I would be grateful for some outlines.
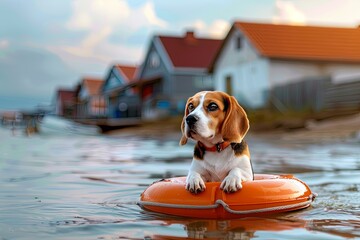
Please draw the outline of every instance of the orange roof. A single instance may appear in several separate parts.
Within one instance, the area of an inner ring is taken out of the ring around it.
[[[159,36],[159,38],[166,51],[169,56],[172,63],[174,67],[204,68],[209,68],[215,56],[221,45],[222,40],[203,38],[199,38],[195,37],[194,32],[187,32],[184,37]]]
[[[134,80],[136,75],[137,67],[133,66],[127,66],[118,64],[116,65],[115,66],[121,74],[122,73],[125,78],[123,79],[125,80],[129,83],[133,81]]]
[[[92,78],[86,77],[88,78],[83,78],[83,85],[88,91],[89,95],[96,95],[100,94],[100,90],[104,81],[102,79]]]
[[[261,55],[272,58],[286,59],[307,60],[335,61],[360,62],[360,28],[321,27],[317,26],[302,26],[282,25],[255,23],[239,22],[235,22],[232,29],[236,28],[242,31]]]

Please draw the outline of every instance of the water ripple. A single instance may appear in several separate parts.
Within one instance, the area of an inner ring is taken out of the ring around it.
[[[0,143],[0,224],[1,234],[4,239],[25,239],[30,237],[36,239],[87,239],[91,238],[106,239],[180,239],[196,238],[239,239],[259,238],[268,239],[293,239],[295,235],[307,239],[359,238],[360,200],[360,151],[357,143],[311,144],[275,141],[254,136],[249,139],[253,165],[256,173],[293,173],[297,177],[309,184],[312,190],[319,194],[312,206],[304,210],[260,218],[252,218],[229,220],[186,219],[174,217],[142,210],[136,203],[141,193],[153,182],[159,179],[186,175],[192,159],[193,145],[189,144],[181,148],[174,139],[158,139],[144,138],[131,135],[126,137],[97,135],[91,136],[61,136],[51,135],[30,137],[5,135],[0,130],[0,139],[5,136],[7,140]]]

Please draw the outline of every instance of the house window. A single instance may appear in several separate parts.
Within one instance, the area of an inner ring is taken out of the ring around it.
[[[237,36],[236,38],[236,42],[235,45],[237,50],[240,50],[242,47],[242,37],[241,36]]]
[[[153,54],[152,52],[149,58],[149,64],[151,68],[156,68],[160,66],[160,59],[157,53],[153,52]]]
[[[232,80],[232,76],[228,75],[227,77],[226,75],[225,81],[226,87],[225,85],[226,89],[226,93],[230,94],[228,95],[233,95],[233,91]]]

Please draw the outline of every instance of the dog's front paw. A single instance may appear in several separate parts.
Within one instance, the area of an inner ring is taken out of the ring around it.
[[[188,176],[186,180],[186,189],[192,193],[196,194],[204,191],[206,188],[204,181],[201,177],[200,174],[192,174]]]
[[[242,188],[241,179],[239,176],[235,176],[234,175],[230,176],[227,176],[223,181],[220,186],[220,190],[221,188],[223,191],[228,193],[235,192],[241,189]]]

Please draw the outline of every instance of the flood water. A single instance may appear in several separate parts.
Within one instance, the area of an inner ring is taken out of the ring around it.
[[[162,178],[186,175],[191,161],[193,148],[191,144],[182,147],[178,147],[178,137],[176,133],[161,137],[157,136],[140,136],[127,133],[115,135],[85,135],[66,133],[54,133],[26,136],[21,133],[12,134],[9,130],[0,128],[0,239],[190,239],[348,239],[360,238],[360,140],[335,140],[324,143],[318,142],[313,143],[284,140],[269,136],[250,135],[247,139],[251,151],[253,166],[256,173],[291,173],[307,183],[318,196],[312,206],[304,210],[254,218],[241,218],[233,220],[213,220],[180,218],[152,213],[143,210],[136,205],[140,195],[149,184]]]

